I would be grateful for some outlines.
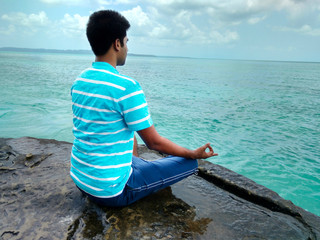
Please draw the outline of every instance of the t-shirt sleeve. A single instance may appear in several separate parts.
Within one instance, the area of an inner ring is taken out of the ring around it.
[[[152,126],[153,122],[151,118],[146,100],[144,93],[139,84],[139,82],[127,88],[124,95],[119,101],[120,108],[122,112],[121,112],[127,125],[129,129],[133,131],[137,131],[145,129]]]

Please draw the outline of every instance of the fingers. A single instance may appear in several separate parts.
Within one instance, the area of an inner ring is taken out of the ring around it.
[[[214,151],[211,145],[209,144],[211,143],[208,143],[204,145],[205,147],[205,149],[204,150],[208,158],[209,157],[216,156],[219,154],[215,153],[214,152]],[[207,147],[209,150],[209,152],[206,152]]]
[[[207,149],[208,148],[210,152],[214,152],[212,147],[211,146],[209,142],[207,145]]]
[[[204,147],[204,151],[207,151],[205,150],[209,149],[209,153],[212,152],[214,152],[212,147],[211,147],[210,143],[208,143],[203,146]]]
[[[210,143],[206,143],[206,144],[202,146],[195,150],[195,154],[194,158],[197,159],[205,159],[211,157],[219,155],[216,153],[214,153],[214,151]],[[208,148],[208,152],[207,150]]]

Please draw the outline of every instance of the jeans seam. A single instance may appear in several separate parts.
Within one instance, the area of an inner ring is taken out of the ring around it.
[[[197,168],[196,168],[180,174],[167,178],[166,179],[157,181],[147,185],[141,186],[137,188],[133,188],[129,187],[128,191],[134,191],[139,192],[153,188],[154,188],[162,184],[168,183],[176,180],[180,178],[183,178],[191,175],[197,172]],[[128,187],[128,186],[129,185],[125,186]]]

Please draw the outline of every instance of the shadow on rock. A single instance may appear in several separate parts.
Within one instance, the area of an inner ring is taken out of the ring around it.
[[[68,239],[80,239],[78,238],[94,239],[101,238],[109,240],[118,239],[196,239],[205,232],[208,225],[212,220],[208,218],[197,219],[195,208],[190,206],[180,199],[177,198],[173,195],[170,186],[127,207],[121,208],[115,208],[99,207],[95,204],[87,200],[87,206],[84,212],[69,228]]]

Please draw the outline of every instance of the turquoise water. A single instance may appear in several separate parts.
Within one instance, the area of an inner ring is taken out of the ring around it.
[[[117,68],[120,72],[136,78],[141,84],[145,92],[156,128],[164,136],[186,147],[193,148],[210,141],[219,156],[209,160],[242,174],[280,194],[284,198],[292,201],[297,205],[320,216],[320,63],[218,60],[148,57],[138,57],[128,56],[126,66]],[[1,68],[0,83],[0,137],[13,137],[30,136],[42,138],[52,138],[72,142],[72,118],[70,96],[70,86],[77,75],[93,61],[93,56],[87,55],[0,52],[0,64]]]

